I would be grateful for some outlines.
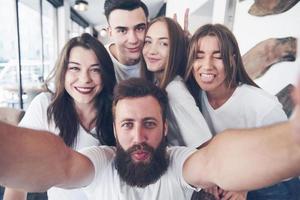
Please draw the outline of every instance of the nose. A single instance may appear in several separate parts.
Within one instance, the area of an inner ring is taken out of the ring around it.
[[[146,135],[142,127],[140,126],[136,126],[134,130],[134,141],[133,139],[134,144],[140,144],[146,141],[147,139]]]
[[[153,55],[157,53],[157,49],[158,49],[156,45],[154,44],[156,43],[151,43],[153,44],[149,44],[147,48],[148,48],[148,53]]]
[[[211,57],[207,56],[203,57],[205,58],[202,58],[198,65],[199,68],[209,70],[213,67],[213,62]]]
[[[138,43],[139,39],[138,41],[137,33],[133,30],[132,30],[128,32],[128,42],[132,44],[134,44]]]
[[[79,78],[81,82],[85,83],[89,83],[91,79],[90,74],[88,70],[84,71],[82,70],[80,74],[80,77]]]

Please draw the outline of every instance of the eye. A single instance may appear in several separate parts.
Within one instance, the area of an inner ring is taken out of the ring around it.
[[[127,32],[127,29],[125,28],[118,28],[117,31],[117,33],[124,34],[128,33]]]
[[[143,25],[138,27],[137,26],[136,31],[140,32],[144,32],[145,30],[145,25]]]
[[[68,66],[68,70],[71,71],[79,71],[81,69],[79,67],[75,66]]]
[[[200,60],[198,59],[203,59],[204,57],[204,55],[202,54],[197,54],[196,57],[196,59]]]
[[[126,129],[130,129],[133,128],[133,123],[131,122],[123,122],[122,124],[121,122],[121,127]]]
[[[94,67],[90,69],[92,73],[93,72],[96,73],[100,73],[101,71],[99,67]]]
[[[147,39],[149,40],[146,39],[144,42],[144,44],[151,44],[151,40]]]
[[[170,45],[166,42],[160,42],[161,47],[162,46],[164,46],[168,47]]]
[[[222,55],[219,53],[217,53],[213,55],[213,58],[218,59],[222,59]]]
[[[155,121],[145,121],[144,123],[144,127],[150,129],[155,128],[157,125]]]

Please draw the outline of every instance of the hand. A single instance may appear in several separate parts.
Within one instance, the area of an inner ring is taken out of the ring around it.
[[[221,195],[223,191],[223,190],[216,186],[212,187],[204,189],[205,192],[212,194],[215,198],[217,200],[221,200]]]
[[[222,196],[221,200],[246,200],[247,196],[247,192],[237,192],[225,191],[223,190]]]
[[[189,38],[191,35],[188,29],[189,21],[189,17],[188,19],[189,15],[189,8],[186,8],[184,18],[184,25],[183,29],[186,36],[187,37]],[[177,19],[177,15],[178,14],[174,13],[173,18],[174,21],[178,22]]]

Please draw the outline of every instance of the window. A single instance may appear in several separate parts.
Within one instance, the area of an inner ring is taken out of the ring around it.
[[[35,95],[42,91],[42,84],[54,65],[56,59],[57,53],[56,11],[52,4],[45,0],[19,0],[16,6],[16,0],[7,0],[4,5],[0,7],[0,21],[1,25],[0,30],[0,106],[7,106],[21,108],[26,108],[29,104]],[[17,19],[17,12],[18,14],[18,22]],[[19,24],[19,30],[17,25],[17,24]],[[22,94],[20,98],[21,92],[22,90]]]

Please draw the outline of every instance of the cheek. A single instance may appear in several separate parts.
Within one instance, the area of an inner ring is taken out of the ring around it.
[[[137,34],[138,40],[142,42],[144,42],[145,36],[145,31],[141,33],[139,33]]]
[[[163,62],[166,63],[167,63],[169,56],[168,50],[164,50],[161,54],[163,59]]]
[[[148,51],[148,45],[147,45],[143,47],[142,52],[143,56],[145,57]]]

